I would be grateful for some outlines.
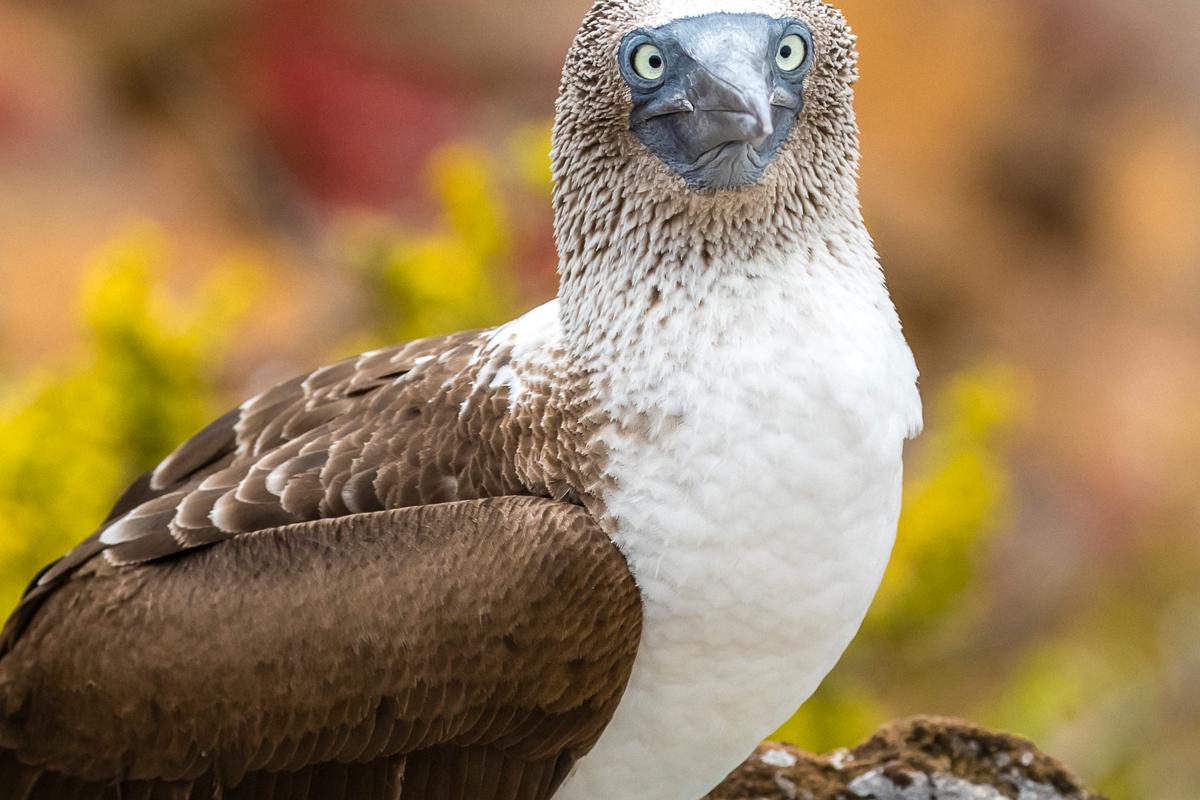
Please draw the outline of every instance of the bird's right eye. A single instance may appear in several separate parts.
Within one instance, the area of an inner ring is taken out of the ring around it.
[[[659,81],[666,72],[666,62],[663,54],[659,47],[650,43],[644,43],[636,48],[633,54],[632,65],[634,70],[638,76],[647,81]]]
[[[776,62],[780,69],[785,72],[794,72],[802,66],[807,59],[807,45],[804,39],[798,34],[792,34],[783,38],[777,51]]]

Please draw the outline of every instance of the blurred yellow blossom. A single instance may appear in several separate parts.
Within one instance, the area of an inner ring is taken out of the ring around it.
[[[1006,523],[1012,500],[1006,445],[1007,435],[1022,414],[1027,395],[1022,377],[1011,367],[993,365],[980,367],[955,377],[934,402],[932,426],[922,438],[913,476],[907,481],[896,546],[882,585],[866,624],[869,632],[896,634],[931,622],[954,605],[968,587],[983,556],[987,538]]]
[[[365,234],[363,264],[376,307],[378,338],[384,341],[406,340],[503,322],[513,310],[512,242],[509,233],[508,212],[498,180],[496,164],[486,150],[466,143],[444,146],[432,159],[428,171],[429,189],[438,202],[439,219],[428,232],[412,233],[381,225]]]
[[[165,245],[154,229],[143,229],[120,239],[101,252],[84,285],[82,307],[87,340],[79,353],[55,370],[33,374],[2,392],[0,407],[0,517],[6,521],[0,535],[0,607],[12,607],[27,581],[43,566],[66,551],[99,524],[127,483],[162,457],[187,436],[199,429],[217,409],[214,387],[215,372],[230,337],[232,324],[245,312],[255,291],[257,271],[241,265],[218,270],[205,280],[190,303],[179,303],[158,290]]]
[[[551,159],[552,139],[552,128],[550,123],[533,123],[520,127],[509,139],[509,150],[520,177],[526,185],[548,196],[552,185]]]

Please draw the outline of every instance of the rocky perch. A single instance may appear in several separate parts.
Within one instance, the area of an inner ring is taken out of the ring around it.
[[[963,721],[922,717],[889,724],[867,742],[852,750],[840,750],[825,756],[815,756],[788,745],[766,743],[705,800],[888,800],[1104,800],[1086,788],[1061,763],[1043,753],[1027,740],[983,729]]]

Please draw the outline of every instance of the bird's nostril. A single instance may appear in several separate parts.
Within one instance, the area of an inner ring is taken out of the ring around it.
[[[759,145],[774,134],[774,126],[770,116],[751,111],[747,111],[740,114],[742,122],[741,127],[746,139]]]
[[[756,119],[756,125],[753,133],[756,140],[764,140],[770,138],[774,132],[774,127],[772,121],[768,118],[760,117]]]
[[[767,98],[760,98],[752,107],[752,113],[755,119],[756,133],[763,138],[768,138],[774,133],[773,110]]]

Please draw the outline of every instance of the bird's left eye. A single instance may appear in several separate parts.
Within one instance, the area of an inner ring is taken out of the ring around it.
[[[807,56],[807,44],[803,37],[797,34],[790,34],[781,40],[777,53],[776,59],[778,67],[785,72],[792,72],[798,69],[805,63]]]
[[[637,47],[633,55],[633,67],[638,76],[647,81],[657,81],[665,75],[666,63],[662,51],[656,46],[648,42]]]

